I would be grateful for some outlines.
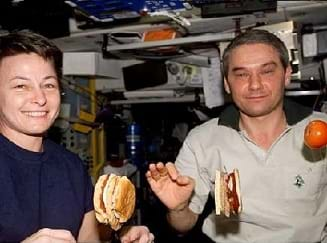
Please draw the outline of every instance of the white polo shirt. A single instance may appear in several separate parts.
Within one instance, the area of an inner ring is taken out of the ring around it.
[[[221,216],[216,216],[214,211],[205,219],[202,229],[214,242],[265,242],[269,243],[294,242],[327,242],[327,232],[325,228],[327,221],[327,169],[326,148],[315,150],[311,150],[305,146],[303,140],[304,130],[309,121],[316,118],[327,121],[327,114],[314,112],[307,108],[285,100],[284,108],[288,124],[287,128],[274,143],[268,151],[263,150],[248,138],[244,131],[240,131],[238,126],[239,114],[235,107],[230,107],[221,114],[220,118],[213,119],[193,129],[188,135],[175,162],[181,174],[194,178],[196,182],[195,190],[189,206],[191,210],[200,215],[210,193],[214,199],[214,189],[215,173],[216,169],[231,171],[235,168],[239,168],[243,210],[239,215],[228,218]]]

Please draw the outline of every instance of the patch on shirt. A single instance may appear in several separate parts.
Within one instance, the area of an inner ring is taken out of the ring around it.
[[[294,185],[298,187],[299,188],[301,188],[305,183],[305,182],[302,176],[300,175],[296,175],[295,178]]]

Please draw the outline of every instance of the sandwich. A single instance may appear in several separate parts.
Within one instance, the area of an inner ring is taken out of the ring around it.
[[[241,199],[240,188],[239,171],[235,168],[231,173],[223,172],[218,170],[216,171],[215,188],[215,199],[216,215],[220,215],[222,214],[229,218],[231,214],[238,215],[242,210],[242,204]]]
[[[136,199],[135,187],[131,181],[125,176],[120,176],[113,174],[108,175],[106,174],[100,176],[97,181],[95,185],[94,198],[93,197],[96,219],[97,217],[98,222],[108,225],[110,225],[112,229],[116,231],[120,229],[122,225],[130,219],[134,212],[135,206],[135,197]]]

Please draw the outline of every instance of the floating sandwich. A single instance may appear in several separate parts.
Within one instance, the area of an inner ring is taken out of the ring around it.
[[[95,186],[94,199],[93,197],[94,202],[95,214],[98,221],[105,224],[110,225],[112,229],[116,231],[120,229],[122,225],[130,219],[134,212],[135,206],[135,188],[132,182],[125,176],[118,176],[114,174],[104,175],[100,176]]]
[[[218,170],[216,171],[215,188],[215,199],[216,215],[220,215],[221,213],[227,217],[230,217],[231,214],[237,214],[241,212],[242,208],[241,198],[240,193],[240,186],[239,173],[237,169],[234,169],[232,173],[223,172]]]

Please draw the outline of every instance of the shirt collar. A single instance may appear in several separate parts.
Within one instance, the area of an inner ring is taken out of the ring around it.
[[[312,114],[313,110],[310,108],[299,104],[289,99],[285,99],[283,107],[285,112],[286,118],[288,125],[293,125],[297,123]],[[238,131],[240,131],[239,124],[240,115],[238,109],[235,105],[236,104],[232,104],[228,106],[222,111],[222,112],[219,118],[218,125],[222,125],[225,126],[230,127]]]

